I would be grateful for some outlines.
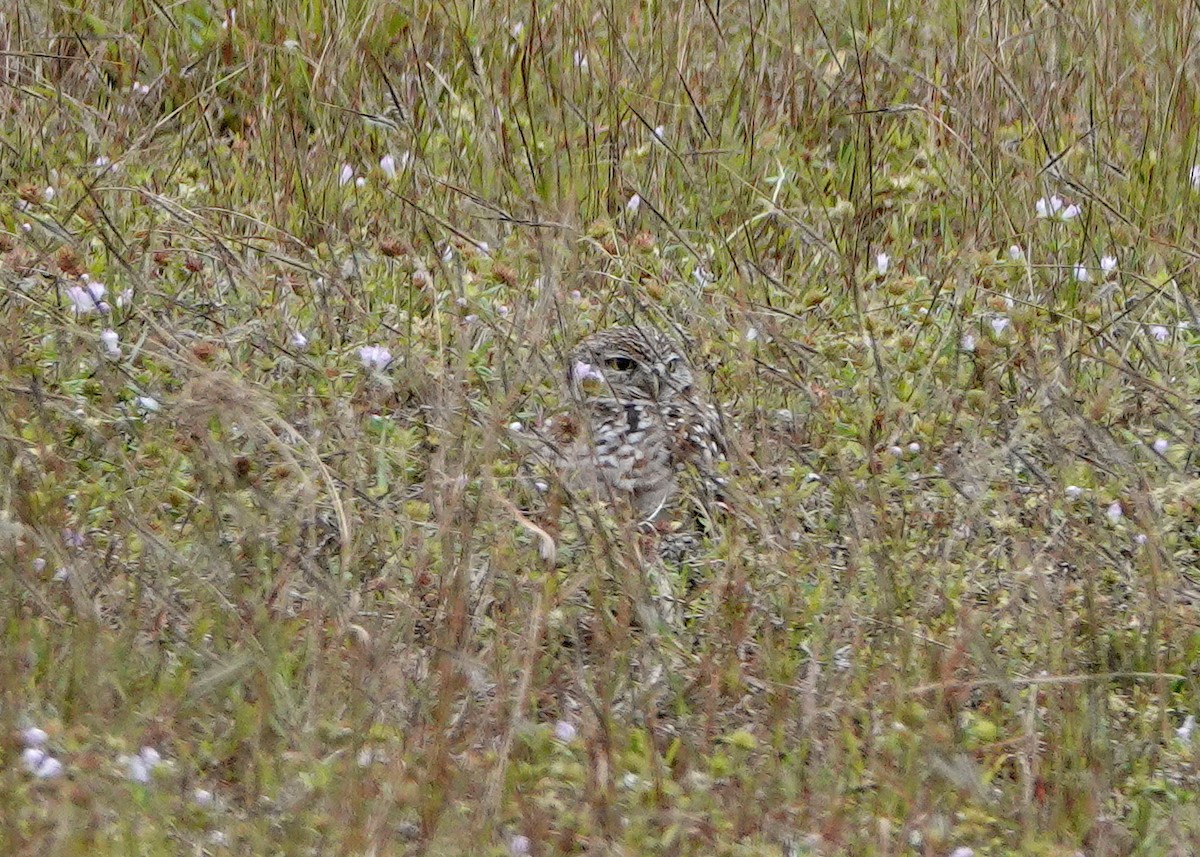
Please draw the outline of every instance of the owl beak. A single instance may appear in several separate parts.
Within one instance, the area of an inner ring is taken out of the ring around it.
[[[655,389],[655,395],[658,396],[671,387],[671,383],[668,377],[667,369],[666,365],[661,362],[655,362],[653,369],[652,376]]]

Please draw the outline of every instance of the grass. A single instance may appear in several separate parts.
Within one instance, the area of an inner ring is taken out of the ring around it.
[[[0,10],[0,736],[0,840],[4,854],[380,854],[949,855],[1182,855],[1200,839],[1198,713],[1197,300],[1197,9],[1186,4],[827,3],[269,3],[28,2]],[[585,499],[558,511],[540,505],[517,432],[556,408],[566,351],[586,331],[634,319],[676,331],[731,426],[730,485],[738,512],[717,519],[692,568],[671,571],[692,618],[658,628],[644,618],[646,537]],[[62,772],[39,778],[21,752],[38,726]],[[391,364],[371,372],[359,360],[362,346],[389,348]],[[104,311],[75,312],[84,292],[104,284]],[[163,765],[133,762],[142,747],[157,749]]]

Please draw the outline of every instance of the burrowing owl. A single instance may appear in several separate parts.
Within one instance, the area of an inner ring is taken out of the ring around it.
[[[596,332],[579,342],[568,357],[567,382],[583,420],[558,420],[555,437],[568,467],[593,488],[628,498],[640,521],[653,521],[670,502],[677,491],[677,474],[691,467],[699,474],[701,491],[709,495],[721,484],[715,467],[726,451],[718,414],[695,383],[691,366],[673,341],[658,330],[646,327],[615,327]]]

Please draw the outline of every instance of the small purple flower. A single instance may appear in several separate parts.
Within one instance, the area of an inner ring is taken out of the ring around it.
[[[25,768],[38,779],[51,779],[61,775],[64,769],[61,762],[39,747],[27,747],[21,754],[22,762]]]
[[[604,377],[600,371],[595,368],[590,364],[583,361],[577,361],[573,368],[572,374],[573,380],[577,383],[582,383],[589,380],[604,382]]]
[[[37,727],[30,727],[21,731],[21,737],[22,743],[29,747],[41,747],[47,743],[49,737],[46,731]]]
[[[64,542],[68,547],[78,549],[83,548],[85,543],[83,535],[70,528],[65,528],[63,532],[63,538]]]
[[[564,720],[560,720],[555,723],[554,730],[555,738],[564,743],[568,743],[574,740],[577,734],[576,728],[570,721]]]
[[[138,754],[131,756],[121,756],[118,761],[125,766],[127,775],[130,780],[143,784],[149,783],[154,770],[164,764],[160,754],[154,747],[142,747]]]
[[[102,282],[85,282],[81,285],[69,286],[66,290],[66,294],[76,315],[83,315],[95,312],[105,312],[109,308],[103,299],[106,293],[106,288]]]
[[[360,359],[366,369],[374,371],[383,371],[392,362],[392,356],[389,350],[383,346],[370,345],[359,348]]]
[[[100,340],[104,347],[105,353],[110,359],[118,359],[121,355],[121,351],[119,343],[119,335],[114,329],[105,329],[100,335]]]

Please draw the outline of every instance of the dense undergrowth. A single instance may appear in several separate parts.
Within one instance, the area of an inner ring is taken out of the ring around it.
[[[1199,12],[1190,4],[1046,3],[497,3],[33,2],[0,9],[0,727],[0,849],[6,854],[518,854],[813,855],[1188,854],[1200,838],[1196,673],[1200,650],[1196,259]],[[633,320],[670,329],[687,348],[729,427],[731,506],[675,581],[689,619],[653,628],[642,611],[647,534],[593,504],[546,510],[533,489],[520,433],[558,405],[566,349],[585,332]]]

